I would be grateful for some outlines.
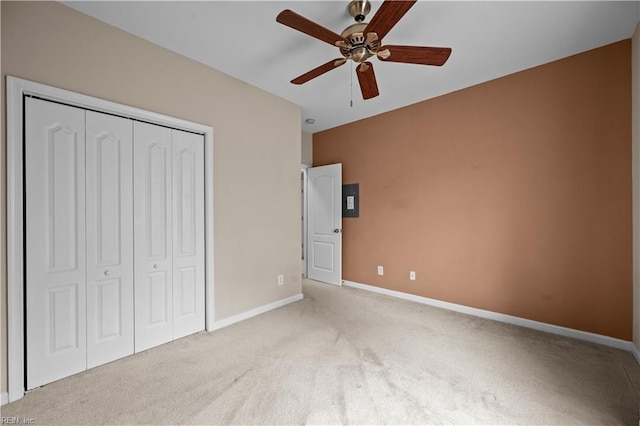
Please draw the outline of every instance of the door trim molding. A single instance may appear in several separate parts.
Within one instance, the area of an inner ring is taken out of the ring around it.
[[[311,165],[301,164],[302,182],[302,225],[303,263],[303,269],[302,273],[305,278],[307,277],[308,243],[308,239],[307,220],[308,222],[307,193],[308,189],[307,184],[307,169],[311,167]]]
[[[205,137],[205,170],[205,328],[208,332],[214,329],[214,251],[213,228],[214,221],[213,178],[213,127],[200,124],[81,94],[10,76],[7,76],[6,84],[7,126],[7,264],[7,302],[8,400],[12,402],[24,396],[24,291],[24,243],[23,239],[24,219],[23,196],[24,192],[23,171],[23,112],[24,96],[29,95],[74,106],[122,116],[128,118],[201,134]]]

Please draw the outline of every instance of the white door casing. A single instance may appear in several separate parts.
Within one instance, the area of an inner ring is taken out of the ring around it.
[[[30,160],[26,165],[25,175],[26,199],[26,287],[27,310],[26,314],[27,364],[27,390],[86,369],[86,343],[85,198],[85,110],[28,97],[26,101],[25,154]]]
[[[200,283],[204,283],[204,196],[204,141],[202,135],[172,129],[172,148],[173,244],[173,335],[174,339],[194,333],[204,329],[204,286]]]
[[[333,164],[325,166],[315,167],[307,169],[308,231],[308,259],[307,264],[308,278],[327,283],[338,285],[342,285],[342,208],[341,204],[342,190],[342,171],[341,164]]]
[[[86,187],[87,259],[87,369],[132,354],[134,350],[133,261],[133,222],[132,153],[133,121],[124,118],[86,110]]]
[[[308,220],[307,205],[307,169],[311,166],[303,164],[301,166],[302,183],[301,202],[302,211],[301,209],[302,217],[302,255],[303,259],[302,264],[302,275],[306,278],[308,275],[307,271],[308,257],[308,245],[307,238],[308,240],[307,224]]]
[[[173,267],[172,218],[172,164],[171,129],[139,122],[134,122],[134,209],[135,309],[135,352],[139,352],[172,340],[173,295],[172,288]]]

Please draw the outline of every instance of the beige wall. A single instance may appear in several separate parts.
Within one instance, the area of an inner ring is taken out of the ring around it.
[[[639,21],[632,39],[632,128],[633,154],[633,264],[634,269],[633,274],[633,341],[639,352],[640,350],[640,23]]]
[[[302,132],[302,151],[301,160],[302,164],[308,165],[312,165],[313,161],[313,144],[312,146],[313,137],[311,133],[306,132]]]
[[[342,162],[344,182],[360,184],[360,218],[343,220],[343,279],[628,340],[632,339],[632,307],[631,42],[626,40],[361,121],[314,134],[314,165]],[[409,270],[417,271],[417,281],[409,281]],[[376,274],[377,264],[385,267],[384,277]]]
[[[212,69],[93,19],[56,2],[2,2],[2,79],[10,75],[208,125],[214,126],[215,298],[215,315],[217,320],[301,293],[300,265],[299,182],[301,150],[301,113],[299,107]],[[6,390],[6,352],[2,349],[2,391]],[[6,347],[6,318],[2,315],[2,347]],[[1,289],[3,296],[6,288],[6,270],[3,265]],[[277,287],[277,274],[285,274],[285,286]],[[2,181],[2,212],[6,207],[5,185]],[[0,176],[5,179],[5,161],[0,164]],[[4,219],[1,239],[4,251],[5,240]],[[3,154],[7,142],[2,131]]]

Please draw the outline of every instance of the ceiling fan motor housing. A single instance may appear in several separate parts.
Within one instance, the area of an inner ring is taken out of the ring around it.
[[[378,39],[374,40],[367,43],[367,38],[364,32],[368,24],[364,22],[359,22],[348,27],[341,33],[341,37],[347,40],[348,46],[344,47],[340,47],[341,54],[346,58],[358,63],[364,62],[369,58],[373,56],[377,53],[379,46]]]

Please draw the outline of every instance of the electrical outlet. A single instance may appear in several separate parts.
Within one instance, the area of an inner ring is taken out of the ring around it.
[[[410,280],[416,280],[416,275],[415,271],[410,271],[410,272],[409,276]]]
[[[378,275],[384,275],[384,271],[383,266],[377,266],[377,271]]]
[[[284,275],[278,275],[277,279],[278,285],[278,286],[282,286],[284,283]]]

